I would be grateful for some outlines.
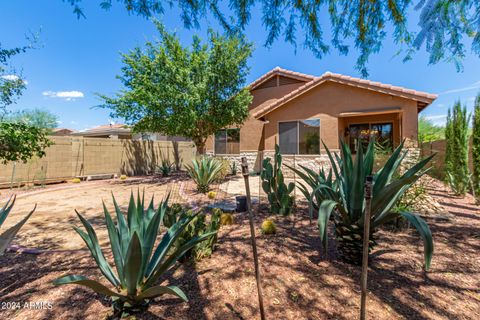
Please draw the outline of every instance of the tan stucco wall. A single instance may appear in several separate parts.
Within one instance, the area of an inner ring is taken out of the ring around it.
[[[320,118],[320,132],[321,138],[330,149],[338,149],[340,136],[339,131],[339,121],[344,124],[348,119],[338,118],[339,114],[358,110],[383,109],[397,107],[401,108],[402,112],[402,117],[401,130],[404,136],[416,144],[417,136],[417,105],[415,101],[354,87],[331,82],[327,82],[295,99],[266,115],[265,118],[269,123],[265,125],[264,131],[265,139],[265,150],[273,150],[276,142],[278,142],[278,122],[299,119]],[[369,118],[371,122],[375,122],[378,115],[372,116],[364,117],[363,121]]]
[[[240,134],[240,150],[245,152],[263,150],[264,146],[262,137],[263,131],[263,122],[252,117],[250,117],[245,122],[242,127]],[[304,84],[304,82],[255,90],[250,91],[253,97],[252,104],[248,107],[251,111],[267,101],[274,101],[271,99],[278,99],[280,98]],[[207,152],[213,152],[214,148],[214,140],[212,135],[207,139],[206,146]]]
[[[320,118],[320,131],[321,138],[330,149],[338,149],[340,137],[344,137],[344,129],[348,124],[359,123],[394,122],[394,143],[398,144],[403,138],[407,138],[407,146],[417,147],[417,133],[418,117],[416,101],[351,86],[330,82],[326,82],[282,106],[263,117],[268,123],[253,118],[249,118],[241,128],[240,139],[240,150],[244,152],[256,150],[273,150],[275,144],[278,140],[278,122],[283,121]],[[294,84],[251,91],[254,97],[250,110],[259,109],[270,103],[271,99],[278,99],[303,84]],[[356,111],[376,109],[401,108],[400,113],[350,117],[338,117],[342,113]],[[214,148],[212,136],[207,141],[207,146],[206,150],[212,152]]]
[[[267,88],[262,89],[252,90],[251,93],[253,96],[253,100],[249,108],[254,109],[261,104],[268,100],[273,99],[278,99],[282,97],[301,86],[305,83],[301,82],[298,83]]]

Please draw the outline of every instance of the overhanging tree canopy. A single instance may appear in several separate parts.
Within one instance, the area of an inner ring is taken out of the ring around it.
[[[343,54],[347,54],[352,43],[359,53],[356,66],[363,76],[368,76],[366,65],[371,54],[377,53],[389,32],[397,45],[405,47],[405,60],[410,59],[413,52],[420,49],[424,46],[430,57],[429,63],[433,64],[443,60],[452,61],[461,69],[461,60],[465,56],[467,43],[471,41],[471,51],[480,57],[480,1],[476,0],[297,0],[265,0],[229,1],[193,0],[188,1],[136,0],[98,0],[102,9],[109,9],[116,2],[123,4],[128,11],[143,16],[162,15],[172,6],[176,5],[181,10],[181,17],[186,27],[194,27],[199,25],[201,20],[209,14],[213,15],[225,29],[231,32],[243,31],[251,20],[253,7],[257,6],[262,14],[261,20],[267,31],[266,44],[268,46],[281,37],[295,45],[301,29],[304,45],[320,58],[329,52],[332,47]],[[408,17],[416,10],[420,12],[417,32],[411,32],[408,27]],[[62,0],[71,4],[78,17],[86,17],[81,5],[83,0]],[[331,28],[331,40],[325,40],[325,16],[329,16]]]
[[[252,45],[239,36],[222,36],[210,30],[208,44],[203,44],[198,37],[194,37],[190,48],[183,47],[176,35],[169,34],[160,23],[156,22],[160,36],[159,41],[147,42],[144,48],[137,48],[127,54],[122,55],[123,62],[122,75],[118,77],[126,88],[113,97],[101,95],[105,107],[112,109],[112,116],[124,118],[129,124],[134,125],[133,129],[137,132],[158,132],[168,135],[177,135],[191,138],[197,146],[198,152],[203,153],[207,137],[224,127],[242,124],[248,116],[248,107],[252,98],[245,85],[248,72],[247,59],[251,55]]]

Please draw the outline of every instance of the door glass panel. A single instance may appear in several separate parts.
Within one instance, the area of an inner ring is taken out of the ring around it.
[[[291,122],[279,122],[279,145],[281,154],[297,154],[297,144],[298,140],[297,133],[297,126],[298,124],[296,120]]]
[[[320,154],[320,136],[319,132],[320,124],[320,119],[311,119],[309,120],[304,120],[299,122],[299,154]]]
[[[370,136],[369,133],[369,124],[356,124],[354,125],[350,125],[349,127],[350,137],[349,142],[351,151],[355,153],[357,152],[358,145],[359,141],[365,150],[368,145]]]
[[[393,129],[391,123],[380,123],[376,124],[371,124],[371,134],[375,139],[377,145],[382,151],[389,152],[393,152]]]

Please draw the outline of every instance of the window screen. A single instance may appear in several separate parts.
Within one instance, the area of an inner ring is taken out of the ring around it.
[[[298,122],[299,128],[299,154],[320,154],[320,136],[319,132],[320,124],[320,119],[312,119],[310,120],[304,120]]]
[[[286,122],[279,122],[279,142],[280,152],[283,154],[320,154],[320,119],[310,119],[308,120]]]
[[[291,122],[279,122],[279,145],[281,154],[297,154],[298,136],[298,121],[293,121]]]

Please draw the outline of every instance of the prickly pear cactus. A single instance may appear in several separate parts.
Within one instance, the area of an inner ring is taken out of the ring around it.
[[[262,170],[260,176],[262,180],[262,188],[267,195],[271,212],[283,215],[287,215],[290,214],[294,205],[294,198],[289,194],[294,190],[295,184],[290,182],[288,187],[284,181],[284,177],[281,169],[282,157],[277,144],[275,148],[274,162],[272,167],[271,159],[269,158],[264,159],[262,163]]]

